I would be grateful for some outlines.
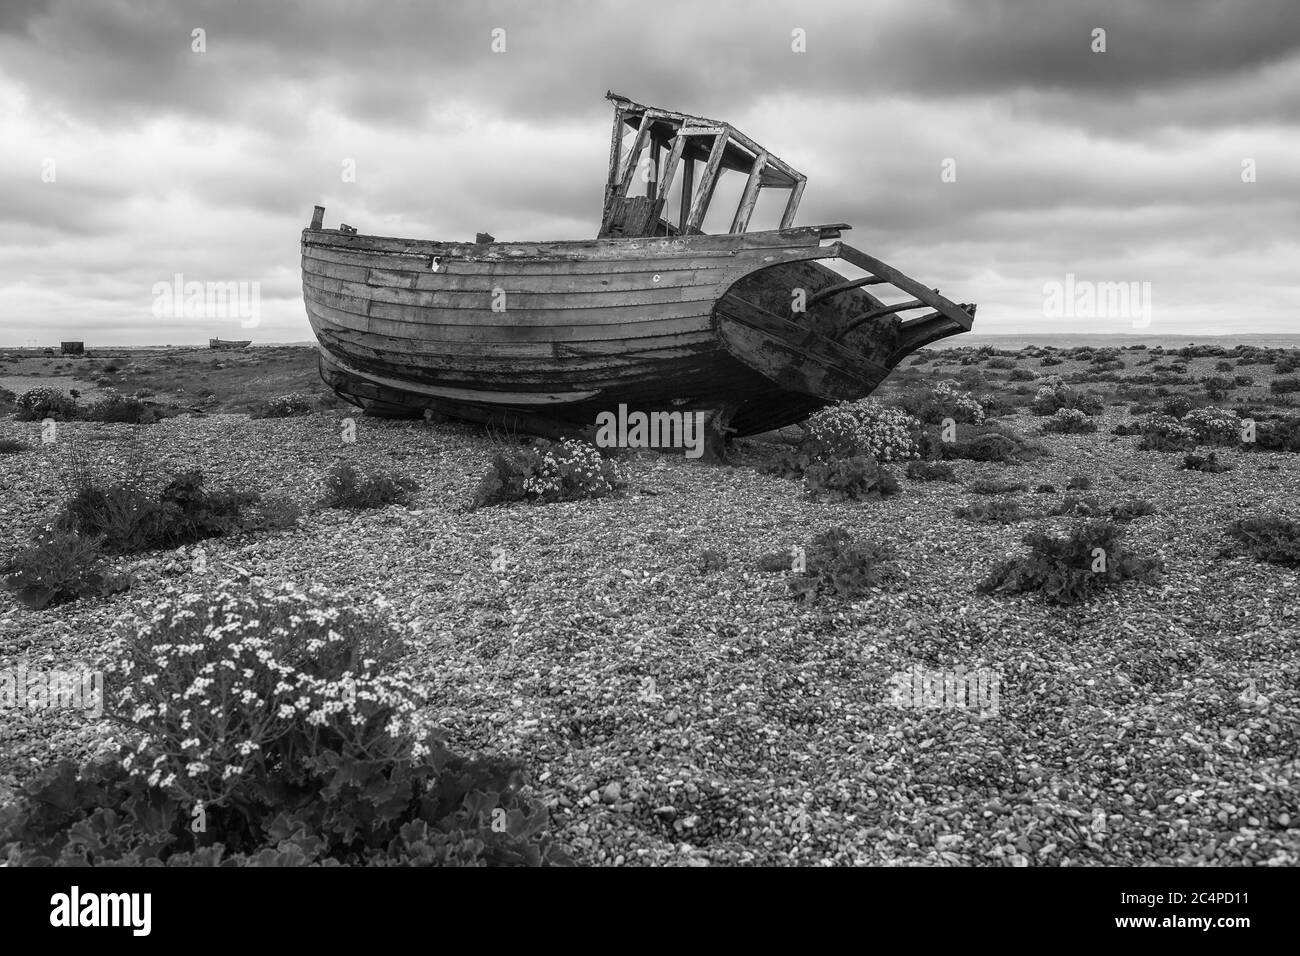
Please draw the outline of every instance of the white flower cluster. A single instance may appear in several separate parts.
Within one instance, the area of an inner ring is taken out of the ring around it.
[[[598,495],[610,493],[624,480],[617,463],[605,460],[594,446],[581,441],[566,440],[540,457],[531,475],[523,481],[525,494],[542,498],[567,497],[579,494]]]
[[[842,403],[822,409],[810,417],[805,424],[808,437],[830,453],[849,455],[863,454],[872,456],[881,463],[919,458],[919,449],[913,436],[922,429],[919,420],[899,409],[882,405],[869,398],[850,403]]]
[[[1191,410],[1182,418],[1182,423],[1194,432],[1199,440],[1223,443],[1229,443],[1240,437],[1241,419],[1235,411],[1211,406]]]
[[[266,747],[290,733],[325,727],[347,739],[367,741],[374,737],[367,725],[376,712],[387,710],[392,714],[384,730],[393,741],[410,741],[412,757],[428,753],[424,743],[432,727],[418,709],[423,697],[412,674],[404,670],[379,675],[370,659],[362,662],[360,671],[332,669],[321,662],[349,660],[359,642],[337,629],[345,616],[353,628],[382,628],[378,622],[355,611],[342,612],[323,603],[327,592],[318,587],[304,593],[290,585],[278,591],[222,592],[209,603],[193,594],[163,600],[147,622],[137,620],[138,638],[123,643],[129,656],[107,669],[126,678],[116,709],[144,731],[135,752],[124,764],[152,786],[176,786],[194,801],[217,802],[262,758]]]
[[[985,417],[983,407],[954,380],[940,380],[930,387],[937,401],[953,410],[953,418],[975,424],[983,423]]]
[[[1063,424],[1068,423],[1069,426],[1077,426],[1088,420],[1088,416],[1078,409],[1070,408],[1060,408],[1054,413],[1053,418],[1055,422]]]

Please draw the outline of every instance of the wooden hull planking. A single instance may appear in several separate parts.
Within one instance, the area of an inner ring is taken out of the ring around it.
[[[638,410],[705,410],[718,417],[717,426],[743,436],[794,423],[826,404],[863,397],[873,391],[902,357],[929,341],[970,329],[973,307],[963,309],[839,241],[839,225],[739,234],[543,243],[454,243],[393,239],[309,227],[302,238],[303,291],[309,319],[321,348],[321,376],[340,396],[378,414],[417,416],[424,413],[506,424],[537,434],[586,432],[598,414],[623,404]],[[907,321],[872,314],[886,306],[863,287],[836,291],[845,278],[816,260],[835,258],[853,262],[923,300],[932,313]],[[804,313],[791,314],[792,289],[803,289],[810,304]]]

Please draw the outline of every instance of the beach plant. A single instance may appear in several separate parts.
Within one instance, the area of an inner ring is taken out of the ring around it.
[[[1197,434],[1191,427],[1168,415],[1153,415],[1141,422],[1141,436],[1137,444],[1138,450],[1150,450],[1164,452],[1193,450],[1197,443]]]
[[[955,482],[956,478],[952,465],[944,461],[914,460],[909,462],[906,468],[906,474],[908,478],[920,481],[932,481]]]
[[[976,426],[957,425],[951,440],[946,442],[944,430],[934,429],[927,432],[922,441],[922,452],[925,457],[941,457],[945,459],[965,459],[977,461],[1007,463],[1023,462],[1050,454],[1043,447],[1030,443],[1012,429],[1000,423],[986,423]]]
[[[10,865],[220,865],[249,866],[358,865],[529,865],[568,863],[568,857],[546,837],[547,811],[526,794],[523,764],[503,756],[468,759],[452,753],[428,715],[424,694],[410,670],[401,666],[405,637],[385,622],[383,602],[332,604],[323,590],[227,586],[214,595],[170,594],[115,641],[106,678],[106,713],[124,729],[126,739],[114,754],[80,767],[65,761],[36,781],[0,817],[0,848]]]
[[[1287,378],[1278,378],[1273,380],[1270,384],[1271,391],[1275,394],[1287,394],[1296,392],[1300,392],[1300,377],[1291,377]]]
[[[48,387],[36,387],[19,394],[15,402],[16,409],[15,416],[19,421],[41,421],[47,419],[53,419],[57,421],[69,421],[77,416],[77,402],[61,390]]]
[[[1011,593],[1035,592],[1051,603],[1066,605],[1080,603],[1105,588],[1130,579],[1144,581],[1152,580],[1160,568],[1159,562],[1130,552],[1122,540],[1123,530],[1109,519],[1084,520],[1062,536],[1039,530],[1031,531],[1023,539],[1029,550],[1000,562],[978,586],[979,593],[989,594],[1003,591]]]
[[[252,412],[250,417],[256,419],[295,417],[310,415],[317,406],[316,398],[308,393],[295,392],[274,397],[265,401]]]
[[[986,523],[1009,524],[1025,520],[1028,516],[1019,502],[1011,498],[994,498],[986,500],[977,500],[968,505],[956,508],[954,514],[958,517],[976,523]]]
[[[479,508],[515,501],[546,503],[599,498],[615,494],[626,485],[626,476],[617,462],[604,458],[595,446],[576,440],[566,440],[558,444],[539,439],[535,444],[519,448],[502,448],[495,453],[487,472],[476,487],[471,507]]]
[[[1256,442],[1244,446],[1266,451],[1300,452],[1300,415],[1288,415],[1272,419],[1259,421],[1256,426]]]
[[[1022,482],[1000,479],[982,478],[973,482],[969,489],[973,493],[984,495],[1003,495],[1026,491],[1028,490],[1028,485]]]
[[[1048,433],[1075,434],[1091,433],[1097,431],[1097,425],[1083,412],[1076,408],[1060,408],[1042,425],[1042,431]]]
[[[882,463],[915,459],[919,454],[916,437],[921,431],[922,423],[902,410],[881,404],[870,398],[830,406],[815,413],[804,423],[806,449],[814,459],[825,461],[862,456],[868,456]]]
[[[1090,416],[1100,413],[1104,406],[1100,397],[1090,393],[1079,392],[1058,379],[1040,385],[1030,406],[1031,410],[1035,415],[1044,416],[1055,415],[1060,409],[1073,409]]]
[[[1206,406],[1190,410],[1182,419],[1182,424],[1193,430],[1199,442],[1224,445],[1236,444],[1240,441],[1241,421],[1237,413],[1231,410],[1212,406]]]
[[[1179,467],[1185,470],[1194,470],[1209,473],[1221,473],[1234,469],[1233,465],[1218,458],[1216,452],[1211,451],[1206,455],[1195,453],[1188,453]]]
[[[1262,561],[1284,564],[1300,564],[1300,523],[1277,515],[1253,515],[1234,521],[1228,528],[1228,535],[1242,546],[1246,553]]]
[[[925,424],[940,424],[947,418],[961,424],[979,424],[985,420],[985,412],[979,402],[957,382],[952,380],[942,380],[924,387],[908,390],[899,399],[900,407],[912,417]]]
[[[34,536],[31,543],[11,556],[0,570],[5,588],[14,594],[18,600],[31,609],[41,610],[83,598],[102,597],[125,590],[129,587],[129,576],[112,573],[107,568],[97,540],[73,532],[43,529]]]
[[[395,504],[405,506],[409,505],[414,492],[418,491],[418,484],[407,476],[386,474],[380,471],[374,471],[363,475],[350,461],[334,465],[327,473],[324,480],[325,496],[322,503],[325,507],[354,510],[380,508]]]
[[[812,497],[823,497],[835,501],[873,499],[895,494],[900,491],[900,485],[895,476],[871,456],[859,455],[848,458],[838,458],[825,462],[814,462],[807,467],[804,473],[804,488]]]
[[[891,544],[868,540],[856,541],[844,527],[836,527],[813,537],[806,551],[804,570],[791,572],[787,579],[792,597],[797,600],[812,600],[827,596],[853,601],[871,590],[896,581],[901,575],[894,562],[898,554]]]

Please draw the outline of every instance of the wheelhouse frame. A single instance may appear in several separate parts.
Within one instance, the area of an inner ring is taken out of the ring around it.
[[[791,228],[807,178],[728,123],[640,104],[612,91],[606,93],[615,111],[599,238],[700,234],[720,173],[725,169],[744,172],[748,177],[728,233],[737,234],[746,232],[761,189],[769,188],[790,190],[778,228]],[[667,198],[680,166],[682,177],[681,204],[674,219],[665,218]],[[643,155],[649,153],[646,196],[628,196]],[[626,150],[623,142],[629,128],[636,130],[635,138]],[[697,183],[695,162],[704,163]]]

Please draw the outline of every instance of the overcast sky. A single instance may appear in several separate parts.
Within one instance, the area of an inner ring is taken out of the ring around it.
[[[219,337],[298,342],[311,338],[301,299],[298,240],[316,202],[327,206],[326,226],[344,221],[373,234],[461,240],[485,230],[502,240],[590,238],[598,225],[611,116],[607,88],[640,101],[729,121],[810,177],[796,224],[849,221],[848,241],[960,301],[978,302],[977,332],[1134,331],[1128,315],[1045,315],[1048,283],[1149,282],[1151,333],[1300,332],[1300,13],[1295,0],[1145,0],[1141,2],[653,2],[263,2],[0,0],[0,346],[81,338],[91,344],[177,344]],[[155,316],[155,294],[178,273],[189,281],[258,283],[259,321]],[[777,211],[761,204],[753,228],[773,224]],[[505,52],[492,51],[495,28],[504,29]]]

